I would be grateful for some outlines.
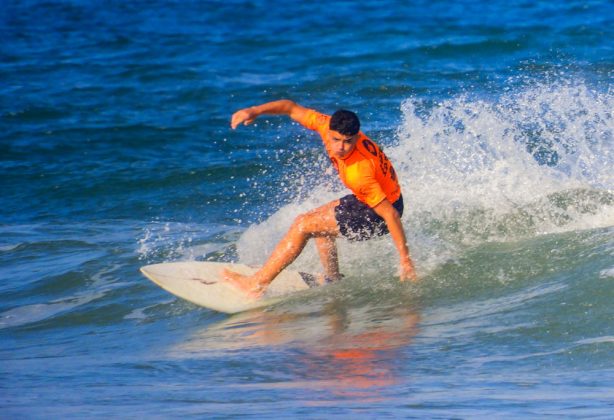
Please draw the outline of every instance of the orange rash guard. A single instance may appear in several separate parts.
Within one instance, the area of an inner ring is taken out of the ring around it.
[[[372,208],[376,206],[386,198],[392,203],[399,199],[401,192],[396,173],[389,160],[376,144],[363,133],[359,131],[359,137],[353,150],[346,158],[342,159],[335,157],[330,150],[328,137],[330,116],[319,113],[314,110],[309,110],[303,121],[299,121],[303,126],[320,134],[332,163],[336,168],[342,181],[354,194],[358,199]]]

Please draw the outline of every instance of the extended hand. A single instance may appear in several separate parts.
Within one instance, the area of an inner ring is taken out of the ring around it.
[[[409,280],[413,282],[417,282],[418,278],[411,260],[406,260],[401,262],[399,277],[400,275],[400,281],[403,282]]]
[[[236,129],[237,126],[242,123],[246,125],[252,124],[258,115],[252,108],[246,108],[238,111],[233,114],[231,120],[231,125],[232,129]]]

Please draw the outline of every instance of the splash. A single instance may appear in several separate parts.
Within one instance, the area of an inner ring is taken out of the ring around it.
[[[166,222],[155,220],[143,227],[137,240],[138,247],[136,253],[140,261],[144,263],[166,261],[203,259],[208,260],[229,260],[232,256],[226,254],[233,254],[233,250],[228,248],[228,243],[232,243],[235,235],[235,230],[227,226],[210,224],[205,225],[170,222]]]
[[[455,236],[456,241],[472,244],[478,241],[496,240],[503,241],[539,234],[609,226],[614,223],[614,173],[610,170],[614,165],[614,121],[611,113],[614,103],[612,94],[592,91],[583,84],[560,83],[555,85],[533,84],[516,93],[508,93],[497,101],[473,100],[466,95],[436,104],[432,109],[424,110],[424,104],[417,100],[406,100],[402,106],[404,120],[398,129],[399,145],[394,152],[404,183],[404,189],[412,199],[410,213],[421,226],[427,225],[446,237]]]
[[[560,81],[556,83],[529,82],[519,89],[507,89],[500,97],[490,100],[462,95],[433,104],[417,98],[408,98],[401,106],[403,117],[397,129],[397,144],[386,149],[397,170],[402,184],[407,210],[403,217],[415,258],[427,269],[453,257],[459,249],[491,241],[511,241],[543,234],[612,226],[614,222],[614,123],[612,115],[614,99],[611,91],[599,92],[580,82]],[[286,205],[264,222],[250,227],[240,238],[237,249],[241,260],[253,264],[262,263],[290,225],[295,216],[341,195],[326,185],[313,187],[302,199]],[[383,238],[356,245],[339,240],[342,268],[357,275],[392,275],[396,252],[389,238]],[[313,246],[309,245],[295,264],[296,268],[318,270],[318,258]]]

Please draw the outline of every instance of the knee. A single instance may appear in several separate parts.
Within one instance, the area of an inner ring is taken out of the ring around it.
[[[298,232],[305,235],[310,235],[311,233],[310,225],[311,225],[310,219],[311,219],[309,214],[301,214],[295,218],[293,225],[293,228]]]

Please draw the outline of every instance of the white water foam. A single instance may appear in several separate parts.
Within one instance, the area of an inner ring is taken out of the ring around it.
[[[397,130],[397,145],[385,149],[399,175],[404,193],[406,208],[403,218],[413,255],[424,272],[455,256],[459,247],[471,246],[488,241],[508,241],[541,234],[610,226],[614,225],[614,120],[612,114],[614,99],[612,92],[596,92],[580,82],[561,81],[553,84],[529,83],[515,93],[509,89],[497,100],[476,99],[464,94],[433,105],[411,97],[402,104],[403,119]],[[286,205],[261,224],[251,226],[236,244],[240,260],[250,264],[262,264],[297,215],[340,196],[323,184],[308,192],[306,199]],[[389,237],[363,243],[338,242],[342,269],[354,275],[378,276],[394,274],[396,251]],[[292,267],[317,271],[319,261],[313,245],[309,245]]]
[[[141,261],[158,261],[193,260],[215,253],[221,253],[227,246],[227,241],[223,241],[222,236],[227,235],[234,236],[235,229],[227,226],[210,224],[206,225],[187,223],[153,221],[142,228],[142,232],[137,240],[138,246],[136,253]],[[204,237],[207,243],[199,244],[203,239]]]
[[[614,108],[613,95],[593,92],[582,84],[574,86],[563,84],[552,86],[537,85],[515,94],[504,95],[498,102],[488,102],[463,96],[442,102],[426,112],[418,112],[423,105],[419,100],[406,100],[402,106],[404,120],[398,130],[399,144],[393,153],[406,185],[414,197],[414,210],[433,211],[443,205],[447,208],[468,205],[506,212],[530,203],[549,194],[576,189],[596,189],[613,191],[614,185],[614,174],[611,169],[614,163],[614,120],[611,113]],[[550,161],[551,165],[539,164],[534,154]]]

